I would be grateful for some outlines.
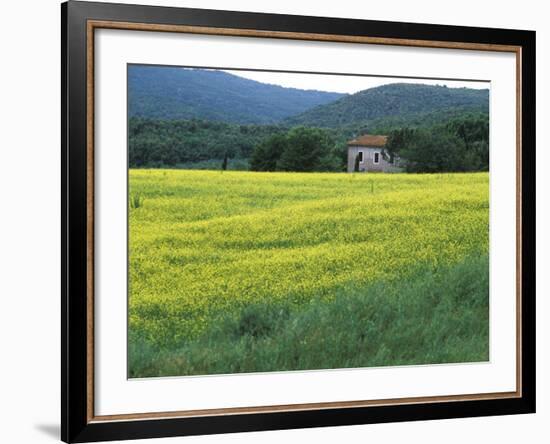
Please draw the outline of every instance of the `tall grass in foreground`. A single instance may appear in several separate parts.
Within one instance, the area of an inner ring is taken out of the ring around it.
[[[129,204],[131,209],[136,209],[140,208],[143,204],[143,196],[140,194],[132,194],[130,195]]]
[[[278,371],[308,369],[344,368],[399,365],[487,361],[489,357],[489,271],[487,254],[471,256],[456,264],[418,266],[398,280],[384,280],[366,285],[352,284],[336,289],[331,301],[315,298],[297,308],[288,300],[250,304],[240,310],[215,317],[208,328],[196,339],[182,341],[178,346],[168,349],[161,349],[150,343],[136,331],[130,331],[130,377],[219,374],[226,373]]]

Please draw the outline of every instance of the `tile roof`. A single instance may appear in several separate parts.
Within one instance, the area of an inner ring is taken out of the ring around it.
[[[347,142],[347,145],[361,146],[384,147],[387,140],[387,136],[383,135],[372,135],[366,134],[368,135],[363,135],[356,138]]]

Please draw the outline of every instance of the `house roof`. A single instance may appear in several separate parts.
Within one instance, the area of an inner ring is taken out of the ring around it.
[[[387,140],[387,136],[383,135],[373,135],[367,134],[358,137],[354,139],[347,142],[347,146],[364,146],[381,147],[385,146]]]

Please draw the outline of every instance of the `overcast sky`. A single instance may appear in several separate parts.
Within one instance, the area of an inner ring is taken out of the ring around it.
[[[311,89],[323,91],[346,93],[353,93],[370,88],[386,84],[397,83],[417,83],[435,85],[445,85],[452,88],[460,88],[464,87],[480,89],[485,89],[489,88],[489,82],[459,81],[416,79],[408,79],[388,77],[347,76],[337,75],[315,74],[303,74],[270,72],[229,70],[224,71],[239,76],[265,83],[302,89]]]

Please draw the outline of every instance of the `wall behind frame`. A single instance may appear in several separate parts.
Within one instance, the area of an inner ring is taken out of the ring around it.
[[[0,166],[0,342],[2,349],[2,364],[0,374],[2,442],[39,444],[59,441],[59,369],[60,182],[60,125],[60,17],[58,0],[29,0],[25,2],[6,2],[0,10],[5,19],[0,31],[2,46],[2,68],[0,72],[0,108],[2,160]],[[438,444],[444,439],[446,443],[483,442],[516,443],[528,439],[534,444],[546,442],[550,417],[550,382],[543,376],[550,373],[550,324],[543,322],[543,313],[549,312],[550,278],[545,272],[550,266],[550,233],[540,228],[550,224],[550,205],[543,191],[550,189],[550,177],[545,166],[550,164],[549,137],[544,124],[550,120],[550,88],[544,79],[550,77],[550,36],[544,4],[535,0],[513,1],[488,1],[466,0],[453,4],[431,0],[378,2],[291,0],[260,2],[249,0],[155,0],[116,0],[120,3],[141,3],[157,5],[343,17],[384,20],[527,29],[537,30],[537,153],[538,209],[537,213],[538,323],[538,413],[533,415],[344,427],[155,440],[151,443],[219,444],[232,443],[254,444],[260,441],[267,444],[285,442],[408,443]]]

